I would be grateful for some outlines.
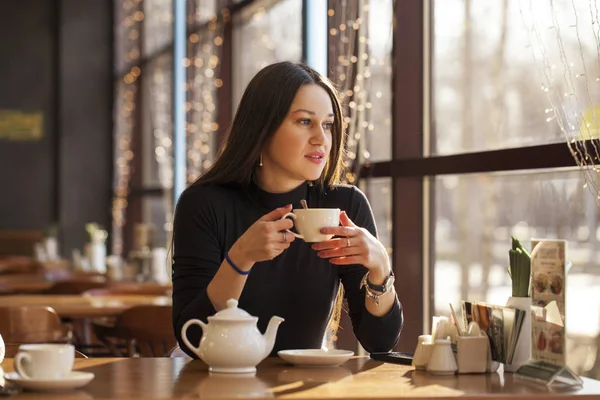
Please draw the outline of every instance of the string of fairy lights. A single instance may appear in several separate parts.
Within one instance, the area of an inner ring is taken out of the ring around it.
[[[338,87],[340,99],[345,109],[343,126],[347,136],[346,149],[346,158],[343,163],[348,170],[341,180],[346,183],[353,183],[356,179],[356,175],[351,169],[352,164],[361,156],[357,152],[361,133],[357,130],[359,121],[364,120],[368,91],[366,87],[368,83],[368,76],[365,76],[365,62],[368,58],[366,51],[359,59],[356,49],[357,44],[362,48],[367,45],[368,35],[365,28],[368,17],[368,4],[361,5],[362,1],[352,2],[342,1],[338,10],[332,8],[328,9],[328,19],[330,43],[337,43],[330,53],[337,61],[331,78]],[[367,56],[364,60],[362,56]]]
[[[217,116],[218,106],[218,90],[224,85],[219,73],[224,36],[224,26],[231,18],[228,9],[216,10],[213,1],[196,0],[192,9],[188,8],[187,25],[204,27],[187,36],[187,57],[182,61],[186,71],[186,168],[187,181],[192,182],[212,165],[219,141]],[[378,65],[376,60],[370,58],[368,25],[369,11],[369,0],[343,1],[338,8],[328,10],[329,35],[336,61],[332,79],[340,91],[340,97],[345,106],[344,128],[348,134],[346,167],[352,168],[354,162],[366,163],[371,157],[363,138],[375,129],[377,121],[370,121],[370,112],[382,97],[381,93],[371,94],[370,85],[373,65]],[[132,145],[132,133],[138,121],[134,112],[142,91],[138,79],[142,73],[139,62],[142,50],[142,24],[145,18],[143,4],[154,0],[125,0],[121,2],[123,18],[119,21],[118,32],[120,40],[118,47],[120,55],[126,65],[133,65],[123,76],[116,89],[115,118],[115,183],[112,209],[113,221],[112,254],[121,255],[123,250],[123,230],[126,220],[132,161],[135,156]],[[144,68],[146,88],[149,100],[143,107],[149,107],[154,145],[154,159],[158,167],[158,177],[165,194],[173,188],[173,135],[171,101],[172,81],[172,58],[170,54]],[[290,44],[273,37],[273,20],[251,33],[259,35],[252,46],[265,47],[264,60],[256,59],[258,53],[244,53],[253,56],[252,65],[261,67],[276,60],[278,54],[286,54],[285,49],[278,53],[278,48]],[[170,196],[165,195],[166,216],[165,229],[169,230],[173,207]],[[252,21],[259,21],[272,10],[259,7],[253,10]],[[352,170],[343,177],[345,182],[355,183],[357,170]],[[167,21],[173,16],[163,15],[162,20]],[[287,0],[280,3],[293,3],[294,0]]]
[[[391,32],[391,26],[370,25],[372,7],[380,7],[391,15],[393,2],[382,0],[375,4],[367,0],[357,0],[355,1],[341,1],[336,9],[330,8],[327,12],[328,16],[330,52],[329,56],[336,60],[331,78],[338,88],[344,108],[344,126],[347,136],[345,166],[347,170],[342,180],[347,183],[356,183],[359,166],[371,162],[373,149],[379,157],[389,157],[389,145],[382,145],[376,141],[385,143],[384,138],[391,140],[391,84],[392,80],[391,57],[391,48],[379,47],[379,53],[375,54],[370,43],[371,32],[377,31],[378,37],[386,37],[386,31]],[[378,80],[372,80],[376,76]]]
[[[540,3],[530,0],[519,5],[524,30],[528,33],[528,48],[534,61],[541,82],[540,87],[545,94],[550,106],[544,109],[546,122],[557,125],[564,136],[567,144],[584,178],[584,185],[593,195],[600,206],[600,169],[597,165],[600,160],[600,151],[597,141],[600,131],[600,106],[597,99],[600,94],[600,64],[600,13],[595,0],[589,0],[584,8],[584,2],[571,0],[568,8],[559,10],[554,1]],[[595,49],[594,53],[586,53],[590,47]],[[593,139],[587,146],[583,141]]]
[[[136,100],[139,93],[137,82],[141,74],[141,69],[134,65],[123,74],[122,81],[117,84],[114,114],[115,124],[115,170],[114,189],[112,207],[112,254],[121,255],[123,248],[123,229],[125,222],[131,174],[131,162],[135,156],[132,150],[132,134],[135,123]],[[126,65],[137,62],[141,54],[141,24],[144,19],[142,0],[127,0],[122,3],[122,19],[118,20],[117,28],[119,41],[117,45],[119,52],[119,61]]]
[[[218,142],[217,134],[219,129],[217,118],[217,90],[224,84],[219,77],[221,49],[223,42],[223,33],[224,25],[229,19],[229,11],[225,9],[221,11],[221,18],[216,14],[211,15],[207,25],[207,29],[191,34],[188,39],[188,51],[189,57],[184,60],[184,66],[188,69],[187,80],[185,88],[187,100],[185,106],[187,117],[186,129],[187,157],[187,181],[192,182],[211,166],[215,155],[213,149],[215,149]],[[202,12],[195,12],[196,22],[201,22],[206,14]]]

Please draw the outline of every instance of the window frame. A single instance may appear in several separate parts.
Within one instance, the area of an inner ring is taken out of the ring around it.
[[[402,336],[396,349],[400,351],[412,351],[419,335],[430,330],[430,323],[434,310],[433,295],[434,291],[433,270],[435,259],[434,227],[435,177],[440,175],[482,173],[506,171],[525,171],[577,167],[577,157],[582,156],[571,150],[566,142],[435,156],[429,156],[430,144],[436,133],[432,118],[433,91],[431,86],[433,19],[433,0],[401,0],[394,3],[394,17],[395,21],[393,51],[392,159],[388,161],[365,163],[359,172],[359,179],[391,177],[393,183],[392,212],[393,264],[396,275],[396,289],[400,300],[403,304],[405,321]],[[593,144],[600,145],[599,140],[578,142],[578,147],[591,149]]]

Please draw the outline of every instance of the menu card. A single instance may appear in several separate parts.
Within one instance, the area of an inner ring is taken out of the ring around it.
[[[476,302],[462,301],[461,304],[463,317],[465,326],[467,326],[473,321],[477,323],[482,331],[486,333],[490,342],[491,358],[495,361],[508,364],[512,363],[516,348],[517,340],[521,331],[526,313],[526,311],[512,308],[486,304],[481,302]]]
[[[566,260],[566,254],[567,242],[563,240],[532,239],[531,265],[532,283],[531,293],[533,310],[532,321],[532,359],[556,365],[564,366],[566,362],[565,357],[566,344],[565,317]]]

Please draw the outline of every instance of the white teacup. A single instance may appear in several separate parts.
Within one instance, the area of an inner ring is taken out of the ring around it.
[[[295,237],[302,239],[307,243],[320,242],[329,240],[335,235],[329,234],[321,234],[320,229],[324,227],[334,227],[339,225],[340,209],[336,208],[311,208],[307,209],[294,209],[293,212],[288,213],[281,218],[291,217],[294,221],[295,229],[300,233],[295,233],[288,230],[288,232],[294,234]]]
[[[15,370],[22,378],[29,379],[56,380],[65,378],[72,370],[74,359],[74,346],[70,344],[29,344],[20,346],[14,360],[14,366]]]

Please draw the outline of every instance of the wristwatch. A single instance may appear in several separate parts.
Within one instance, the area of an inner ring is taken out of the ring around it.
[[[392,289],[394,284],[395,278],[393,271],[390,271],[390,275],[387,277],[382,285],[377,285],[370,282],[368,278],[369,270],[364,276],[361,282],[360,286],[361,290],[364,286],[366,291],[367,296],[371,297],[378,306],[379,304],[379,297]],[[381,293],[376,293],[372,291],[380,292]]]

